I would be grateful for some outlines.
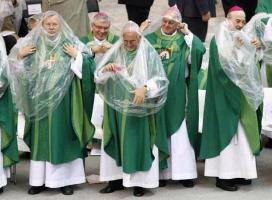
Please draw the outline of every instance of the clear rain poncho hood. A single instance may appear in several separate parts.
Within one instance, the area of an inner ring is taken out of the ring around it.
[[[178,23],[182,23],[182,19],[181,14],[179,10],[176,5],[173,6],[168,8],[162,16],[153,20],[150,20],[150,22],[148,26],[144,29],[142,34],[145,35],[147,35],[154,32],[159,28],[161,27],[162,23],[162,19],[165,18],[172,20]]]
[[[103,59],[99,64],[95,73],[95,80],[98,92],[107,104],[117,111],[128,114],[127,115],[140,117],[149,115],[157,112],[161,109],[165,102],[167,97],[168,81],[160,58],[156,51],[146,39],[140,34],[138,25],[130,21],[123,27],[122,35],[127,32],[135,32],[139,35],[140,39],[137,49],[133,51],[128,51],[124,45],[122,36],[105,55]],[[149,89],[146,93],[144,103],[140,105],[135,105],[133,102],[134,95],[133,91],[138,88],[145,85],[147,85]],[[103,72],[104,66],[109,63],[114,63],[117,67],[115,72]]]
[[[53,11],[44,12],[41,22],[24,38],[20,39],[12,50],[9,56],[10,66],[7,71],[7,74],[11,89],[14,101],[18,109],[22,112],[30,119],[41,119],[45,117],[57,107],[67,92],[71,84],[74,75],[70,68],[72,58],[63,51],[63,44],[68,43],[74,45],[79,52],[89,53],[89,51],[85,45],[79,41],[67,24],[59,14]],[[47,34],[42,25],[44,19],[49,16],[58,16],[60,25],[60,29],[53,40],[49,39]],[[33,43],[36,47],[35,53],[26,57],[22,60],[17,59],[18,50],[24,47]]]
[[[257,110],[258,106],[262,103],[263,97],[263,91],[259,73],[258,68],[256,64],[256,50],[255,45],[251,44],[251,40],[246,34],[243,30],[239,31],[238,30],[232,31],[231,27],[232,27],[230,20],[226,20],[221,23],[219,28],[215,35],[215,39],[218,47],[219,58],[221,66],[226,74],[234,84],[238,86],[242,91],[242,92],[252,109]],[[242,43],[237,39],[241,39],[243,41]]]
[[[5,91],[8,85],[8,83],[7,81],[5,72],[8,65],[8,61],[6,51],[5,44],[3,39],[1,35],[0,36],[0,98],[1,98]]]

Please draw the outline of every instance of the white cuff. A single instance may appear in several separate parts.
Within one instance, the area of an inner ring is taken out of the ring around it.
[[[186,43],[189,47],[191,50],[192,47],[193,35],[190,31],[189,34],[186,35],[185,34],[184,39]]]
[[[148,80],[145,85],[146,85],[147,89],[147,93],[149,96],[153,96],[157,93],[158,89],[158,87],[156,83],[156,80],[155,82],[152,78],[151,80]]]
[[[191,52],[193,39],[193,35],[190,31],[189,34],[185,35],[184,38],[185,41],[187,45],[190,49],[190,52],[188,58],[188,64],[191,64]]]
[[[78,51],[77,56],[74,60],[74,58],[70,58],[72,59],[71,64],[71,69],[74,73],[79,79],[82,79],[82,72],[83,58],[81,52]]]

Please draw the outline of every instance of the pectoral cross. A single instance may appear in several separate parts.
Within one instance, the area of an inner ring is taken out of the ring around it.
[[[163,48],[159,50],[159,55],[161,58],[161,60],[165,60],[169,59],[171,54],[171,50],[168,48]]]
[[[57,59],[57,55],[55,54],[51,54],[48,60],[47,61],[47,65],[49,69],[53,66]]]

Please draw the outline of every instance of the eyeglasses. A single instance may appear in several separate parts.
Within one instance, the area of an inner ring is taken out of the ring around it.
[[[108,26],[101,26],[97,25],[94,23],[93,22],[93,26],[98,29],[101,30],[105,30],[105,31],[109,30],[110,27]]]

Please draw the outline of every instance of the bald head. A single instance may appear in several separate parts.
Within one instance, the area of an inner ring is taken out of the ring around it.
[[[233,11],[228,13],[227,18],[231,22],[233,26],[232,28],[236,30],[241,30],[244,26],[246,22],[246,16],[244,11],[240,10],[238,11]]]

